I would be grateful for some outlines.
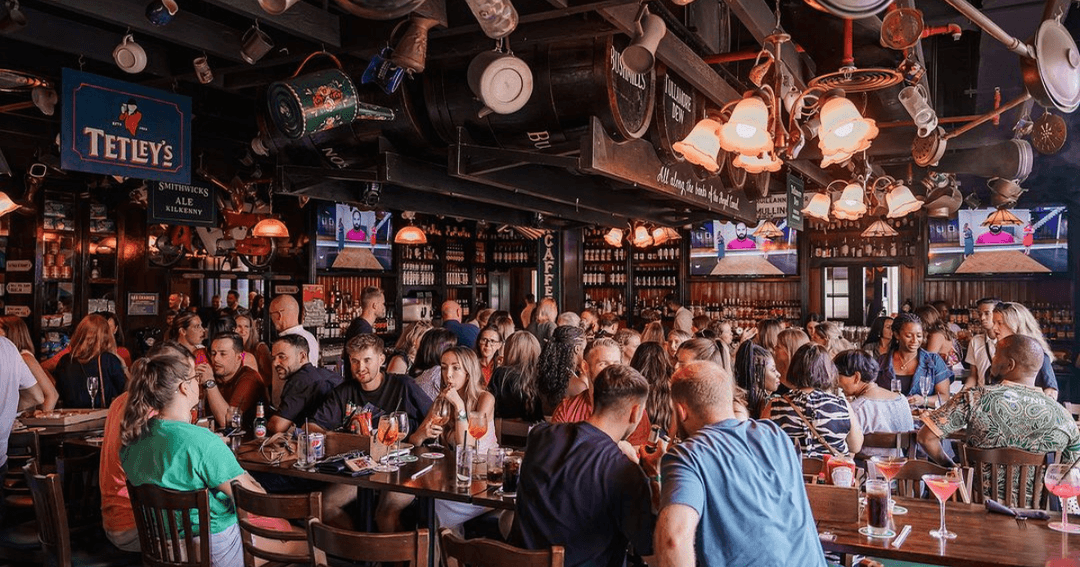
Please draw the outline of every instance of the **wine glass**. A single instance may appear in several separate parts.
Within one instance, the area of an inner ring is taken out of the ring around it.
[[[399,433],[397,421],[393,418],[391,414],[387,414],[380,417],[378,426],[375,438],[375,442],[385,447],[389,447],[393,445],[397,442]],[[377,472],[388,473],[400,470],[389,458],[389,453],[379,459],[379,464],[373,469]]]
[[[890,390],[898,394],[902,392],[902,383],[901,379],[895,377],[890,380]]]
[[[448,424],[456,409],[453,403],[444,396],[440,395],[434,402],[430,411],[429,419],[434,425],[443,426]],[[440,449],[444,448],[439,442],[439,438],[435,437],[435,442],[429,445],[432,449]]]
[[[477,454],[479,454],[479,440],[487,433],[488,427],[488,421],[487,416],[484,412],[474,411],[468,412],[468,430],[469,434],[475,441]]]
[[[407,413],[403,411],[395,411],[390,416],[396,421],[398,429],[398,435],[395,453],[400,453],[400,449],[401,441],[407,437],[410,431],[410,426]],[[410,453],[402,455],[397,455],[396,460],[397,464],[414,462],[418,459]]]
[[[1047,525],[1053,530],[1065,533],[1080,533],[1080,526],[1068,522],[1067,499],[1080,495],[1080,469],[1073,467],[1068,464],[1055,463],[1048,466],[1044,476],[1044,483],[1047,489],[1061,500],[1062,522],[1051,522]]]
[[[88,376],[86,380],[86,386],[91,402],[91,409],[95,409],[95,399],[99,390],[100,382],[98,376]]]
[[[886,489],[890,504],[892,504],[892,512],[894,515],[907,514],[907,509],[893,503],[891,495],[891,483],[895,477],[907,462],[906,456],[873,456],[870,461],[875,465],[877,470],[886,480]]]
[[[922,394],[924,403],[924,408],[928,409],[929,407],[928,395],[933,387],[932,377],[928,375],[921,377],[919,384],[920,392]]]
[[[945,520],[945,501],[949,499],[956,491],[960,486],[961,480],[958,476],[952,475],[934,475],[928,474],[922,476],[922,480],[926,484],[939,500],[940,508],[940,525],[939,529],[930,531],[929,534],[933,537],[944,540],[957,538],[957,534],[946,529]]]

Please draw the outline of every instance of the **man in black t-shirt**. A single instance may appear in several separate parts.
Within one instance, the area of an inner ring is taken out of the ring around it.
[[[387,375],[382,370],[385,360],[383,340],[372,334],[363,334],[349,340],[345,348],[345,353],[349,360],[352,376],[332,390],[313,416],[313,423],[323,430],[336,430],[346,426],[346,405],[351,402],[357,405],[360,411],[370,411],[372,415],[372,427],[377,427],[379,416],[395,411],[405,411],[409,419],[411,432],[415,432],[429,411],[432,402],[429,398],[412,379],[401,375]]]
[[[272,364],[276,377],[285,381],[277,414],[270,418],[267,431],[272,434],[286,431],[293,425],[302,426],[305,420],[311,418],[324,401],[328,393],[343,381],[341,376],[327,370],[313,366],[308,360],[308,342],[302,335],[281,335],[273,344],[272,355]]]
[[[653,503],[659,492],[658,465],[662,452],[644,453],[639,465],[637,456],[620,444],[634,431],[643,414],[649,387],[645,378],[630,366],[614,365],[606,368],[594,379],[594,413],[584,422],[538,425],[529,434],[517,495],[517,509],[510,537],[512,544],[529,549],[541,549],[559,545],[565,547],[565,566],[570,567],[622,567],[625,562],[628,544],[637,555],[651,555],[653,547],[652,538],[656,520]]]

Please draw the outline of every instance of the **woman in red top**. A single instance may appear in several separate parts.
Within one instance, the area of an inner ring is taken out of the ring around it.
[[[502,354],[503,338],[498,329],[490,325],[483,328],[480,332],[478,336],[475,349],[479,360],[483,379],[482,386],[486,388],[496,368],[501,364]]]

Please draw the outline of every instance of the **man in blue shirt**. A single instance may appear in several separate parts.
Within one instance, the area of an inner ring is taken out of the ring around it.
[[[671,394],[680,436],[687,440],[670,450],[663,458],[661,508],[656,530],[655,550],[661,567],[805,566],[824,567],[826,563],[802,480],[800,462],[787,436],[771,421],[737,421],[733,409],[733,380],[730,374],[712,362],[698,361],[679,369],[672,377]]]
[[[510,538],[512,544],[529,549],[542,549],[557,545],[565,547],[565,566],[570,567],[621,567],[625,564],[628,543],[639,556],[651,555],[655,517],[652,496],[659,493],[657,467],[663,449],[639,457],[623,441],[635,430],[644,410],[650,385],[639,372],[628,366],[614,365],[606,368],[595,378],[593,389],[594,413],[583,422],[537,425],[529,434],[517,495],[517,508]]]
[[[441,315],[443,322],[443,327],[453,333],[458,339],[458,345],[466,346],[470,348],[475,348],[477,339],[480,329],[475,326],[462,323],[462,307],[455,301],[445,301],[441,307]]]

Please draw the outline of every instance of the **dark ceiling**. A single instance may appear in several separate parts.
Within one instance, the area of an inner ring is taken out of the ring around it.
[[[349,75],[358,78],[372,56],[389,43],[400,18],[387,21],[359,18],[340,9],[336,1],[304,0],[281,16],[268,16],[254,0],[179,0],[180,12],[169,26],[151,26],[143,14],[148,0],[25,0],[20,3],[28,23],[24,29],[0,35],[0,67],[33,73],[57,83],[65,66],[188,95],[193,99],[195,150],[222,177],[233,174],[253,175],[253,166],[240,164],[259,128],[267,84],[291,75],[307,54],[324,49],[338,56]],[[477,181],[447,175],[447,160],[461,152],[447,150],[459,140],[431,139],[429,117],[405,125],[413,131],[396,137],[400,125],[359,124],[344,138],[355,144],[355,161],[325,187],[328,196],[349,197],[357,180],[384,180],[390,162],[405,171],[424,170],[415,190],[381,205],[435,211],[446,205],[445,192],[469,200],[473,206],[463,216],[491,215],[518,221],[538,211],[574,222],[614,224],[633,217],[673,224],[703,218],[711,213],[634,185],[566,169],[554,158],[540,157],[529,171],[552,172],[534,178],[551,189],[492,183],[495,199],[478,197]],[[686,7],[667,2],[648,2],[650,9],[664,18],[670,28],[657,58],[683,73],[718,106],[748,88],[747,74],[754,60],[708,65],[701,59],[718,53],[757,49],[775,26],[775,5],[765,0],[698,0]],[[942,34],[921,40],[931,95],[940,118],[975,115],[993,109],[995,87],[1005,102],[1024,92],[1018,59],[941,0],[921,0],[913,5],[923,11],[927,25],[959,24],[965,30],[958,40]],[[637,0],[515,0],[521,23],[510,39],[511,48],[520,52],[567,40],[626,34],[637,10]],[[806,52],[783,62],[804,80],[840,68],[843,20],[812,8],[801,0],[779,0],[782,26]],[[26,93],[0,93],[0,147],[19,171],[37,154],[54,152],[53,140],[59,129],[59,116],[45,116],[29,103]],[[431,31],[428,69],[446,67],[492,47],[462,0],[446,0],[446,26]],[[1069,137],[1063,150],[1054,156],[1036,155],[1034,172],[1023,185],[1031,190],[1022,203],[1072,201],[1080,162],[1076,141]],[[884,127],[868,154],[885,172],[917,181],[924,171],[911,165],[912,127]],[[987,1],[976,5],[1007,31],[1024,40],[1033,35],[1043,12],[1044,2]],[[879,45],[880,17],[870,17],[854,22],[855,66],[896,68],[903,54]],[[880,123],[910,120],[896,99],[900,86],[851,97]],[[371,85],[362,86],[366,100],[393,107],[427,106],[425,115],[434,112],[424,94],[426,76],[411,77],[396,99],[381,94]],[[998,126],[984,125],[950,142],[950,150],[978,147],[1011,137],[1019,111],[1005,112]],[[125,34],[131,32],[148,53],[147,70],[134,76],[121,72],[112,60],[112,50]],[[238,55],[242,35],[255,21],[274,38],[275,49],[255,66],[244,63]],[[298,143],[262,161],[261,170],[267,173],[280,163],[326,167],[311,144]],[[813,185],[851,174],[841,167],[823,171],[805,157],[789,165]],[[216,79],[209,86],[197,83],[191,59],[206,54]],[[989,202],[984,179],[960,176],[963,193],[978,189],[984,202]],[[1076,38],[1080,18],[1074,9],[1064,22]],[[773,175],[772,190],[782,191],[781,175]],[[1072,130],[1079,120],[1075,115],[1065,117]],[[530,163],[526,152],[516,158]],[[1044,112],[1036,105],[1032,118]]]

